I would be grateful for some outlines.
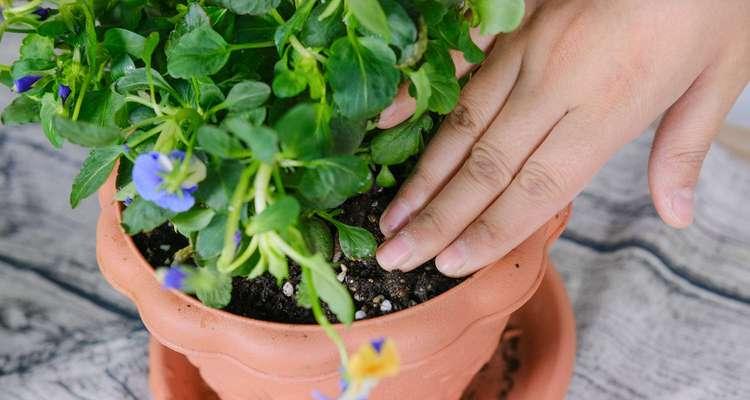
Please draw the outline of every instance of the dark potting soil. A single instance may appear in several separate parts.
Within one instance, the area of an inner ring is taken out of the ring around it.
[[[439,273],[432,260],[410,272],[386,271],[379,267],[375,259],[353,261],[344,257],[338,247],[338,240],[334,240],[335,245],[333,263],[339,278],[349,290],[354,300],[357,319],[371,318],[405,309],[426,301],[450,289],[460,283],[462,279],[449,278]],[[295,297],[302,273],[297,265],[290,264],[289,278],[280,287],[269,273],[253,280],[237,277],[233,281],[232,300],[225,310],[235,314],[261,320],[299,324],[315,323],[310,310],[297,306]],[[378,227],[379,217],[395,194],[395,190],[375,187],[369,192],[351,199],[342,205],[342,213],[336,217],[346,224],[363,227],[374,234],[379,244],[385,240]],[[155,267],[171,265],[176,252],[188,245],[186,239],[176,232],[168,225],[164,225],[151,232],[134,236],[134,242],[148,261]],[[327,311],[329,318],[334,319],[334,315]]]

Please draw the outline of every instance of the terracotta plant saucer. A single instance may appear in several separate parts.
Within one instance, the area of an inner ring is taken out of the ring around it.
[[[560,277],[554,268],[549,268],[540,288],[527,304],[513,314],[503,335],[502,341],[491,360],[481,369],[463,395],[462,400],[558,400],[564,398],[573,369],[575,354],[575,323],[571,305]],[[197,369],[181,354],[164,347],[152,338],[150,342],[150,385],[154,400],[219,400],[218,396],[204,383]]]

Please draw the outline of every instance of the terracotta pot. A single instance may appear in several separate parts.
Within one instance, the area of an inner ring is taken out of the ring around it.
[[[320,328],[314,325],[293,325],[253,320],[206,307],[190,296],[160,288],[152,268],[139,252],[131,239],[120,227],[121,215],[119,205],[114,201],[115,185],[112,176],[100,193],[101,212],[97,232],[97,258],[104,276],[112,285],[135,303],[146,327],[160,343],[186,356],[199,370],[206,383],[224,400],[307,400],[314,388],[329,394],[337,394],[339,382],[339,361],[336,350]],[[350,327],[337,326],[350,351],[376,337],[390,337],[397,342],[402,361],[400,374],[381,383],[372,394],[371,400],[417,399],[456,400],[480,368],[491,357],[511,313],[522,306],[534,293],[540,284],[548,264],[548,248],[564,228],[570,213],[566,208],[505,258],[486,268],[449,291],[423,304],[382,317],[356,322]]]

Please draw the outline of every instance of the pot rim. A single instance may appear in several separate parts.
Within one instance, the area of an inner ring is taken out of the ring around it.
[[[502,259],[479,270],[454,287],[426,301],[405,309],[377,317],[354,321],[349,326],[339,322],[330,324],[338,330],[344,329],[351,330],[356,328],[366,329],[391,322],[397,319],[408,318],[428,307],[432,307],[435,303],[443,301],[450,295],[465,288],[490,273],[491,269],[502,267],[497,265]],[[239,315],[220,309],[208,307],[195,298],[177,290],[161,289],[170,292],[192,307],[198,307],[200,311],[218,314],[222,318],[229,319],[244,326],[263,329],[282,330],[303,334],[319,333],[322,328],[317,324],[295,324],[261,320]],[[103,212],[105,207],[114,207],[115,221],[121,228],[122,220],[122,205],[113,198],[116,191],[116,169],[100,192],[100,205]],[[571,204],[557,214],[558,218],[552,218],[543,225],[548,227],[542,251],[546,252],[550,245],[565,227],[570,217]],[[145,258],[134,242],[131,236],[119,229],[129,250],[135,255],[134,260],[140,268],[157,281],[156,270]],[[538,267],[537,277],[514,303],[509,303],[505,309],[522,305],[537,288],[545,271],[544,262]],[[546,253],[541,260],[547,259]],[[557,222],[556,226],[551,224]]]

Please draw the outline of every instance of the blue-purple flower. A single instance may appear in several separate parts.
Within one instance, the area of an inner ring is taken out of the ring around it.
[[[39,16],[39,20],[44,21],[48,18],[52,10],[49,8],[44,7],[40,7],[33,11],[32,13],[38,16]]]
[[[37,81],[38,81],[43,77],[36,75],[28,75],[18,79],[14,81],[14,87],[15,91],[19,93],[23,93],[29,91]]]
[[[166,289],[185,290],[185,282],[187,277],[187,273],[179,266],[174,266],[169,268],[162,268],[157,271],[157,276],[162,285]]]
[[[71,88],[68,86],[63,84],[59,84],[61,85],[58,85],[58,96],[61,100],[64,104],[69,96],[70,96],[71,92]]]
[[[206,167],[201,161],[194,157],[189,161],[188,169],[186,174],[180,174],[180,166],[184,162],[185,152],[175,150],[168,155],[153,151],[142,154],[136,158],[132,174],[133,181],[138,192],[142,198],[153,202],[163,208],[176,212],[183,212],[189,210],[196,203],[193,194],[198,189],[198,185],[206,176]]]

